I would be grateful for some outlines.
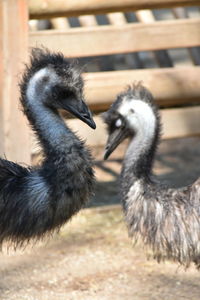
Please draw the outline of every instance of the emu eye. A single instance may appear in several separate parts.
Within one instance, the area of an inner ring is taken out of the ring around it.
[[[115,126],[119,128],[119,126],[120,128],[122,124],[122,120],[121,119],[117,119],[116,123],[115,121]]]
[[[69,90],[64,90],[62,96],[64,98],[74,98],[75,96],[74,92]]]
[[[136,113],[135,112],[133,108],[130,108],[130,112],[132,113]]]

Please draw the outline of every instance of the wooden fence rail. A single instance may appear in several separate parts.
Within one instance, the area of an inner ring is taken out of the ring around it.
[[[116,94],[122,91],[127,85],[131,84],[135,81],[141,81],[151,90],[160,106],[164,107],[175,106],[194,103],[200,103],[200,67],[196,66],[197,67],[189,67],[175,68],[136,70],[116,71],[108,72],[86,73],[84,76],[85,79],[86,95],[87,100],[93,110],[102,110],[107,109],[110,104],[114,101]]]
[[[118,26],[113,25],[105,26],[100,26],[70,29],[65,31],[54,31],[31,32],[30,37],[30,46],[41,45],[56,51],[60,51],[70,57],[80,57],[89,56],[104,55],[142,51],[151,51],[161,49],[200,46],[200,19],[187,19],[187,20],[163,21],[155,22],[148,24],[129,24]]]
[[[189,6],[196,6],[200,5],[200,0],[122,0],[86,0],[82,1],[78,0],[61,0],[57,1],[53,0],[44,1],[38,0],[29,0],[29,6],[30,18],[37,19],[57,17],[64,16],[68,17],[71,16],[77,16],[86,14],[99,14],[111,12],[124,11],[133,11],[143,9],[164,8],[168,7]]]

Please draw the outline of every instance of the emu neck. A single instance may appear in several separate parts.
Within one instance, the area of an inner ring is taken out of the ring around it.
[[[50,78],[49,86],[45,86],[45,82],[43,85],[43,80],[44,76],[47,76],[49,71],[46,69],[42,69],[35,74],[31,79],[29,83],[27,88],[26,99],[26,114],[44,149],[44,151],[47,156],[56,154],[58,156],[60,152],[64,155],[68,153],[74,143],[79,141],[76,137],[67,127],[62,119],[59,115],[57,111],[50,108],[45,105],[45,98],[49,89],[51,88],[51,82],[56,79],[54,74],[48,77]]]
[[[157,146],[159,137],[159,125],[156,126],[156,121],[154,126],[148,132],[146,128],[141,126],[131,140],[125,155],[122,172],[123,181],[131,185],[138,179],[142,179],[148,183],[151,179],[152,171],[152,167]]]
[[[151,170],[152,169],[148,166],[151,165],[152,161],[147,164],[146,157],[149,157],[148,152],[151,150],[147,148],[147,145],[144,145],[144,141],[141,134],[138,134],[131,140],[125,155],[123,166],[124,171],[125,171],[134,177],[137,178],[143,177],[147,175]]]

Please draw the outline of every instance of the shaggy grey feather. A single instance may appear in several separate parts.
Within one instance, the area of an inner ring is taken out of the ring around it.
[[[111,107],[103,116],[104,120],[107,124],[109,135],[105,155],[106,159],[125,137],[130,137],[130,142],[123,163],[121,175],[121,195],[124,213],[130,236],[136,241],[141,238],[145,245],[149,246],[153,251],[154,256],[158,261],[168,259],[178,262],[187,267],[193,262],[200,268],[200,178],[191,185],[180,189],[172,189],[157,182],[152,172],[154,158],[160,135],[160,120],[159,111],[150,92],[140,84],[135,84],[123,93],[119,95]]]
[[[59,228],[84,206],[90,197],[92,192],[94,183],[93,164],[90,153],[86,148],[84,144],[66,125],[59,114],[58,109],[66,109],[93,128],[96,128],[91,114],[83,99],[83,81],[77,66],[70,62],[59,53],[51,53],[47,50],[33,49],[30,64],[27,66],[20,84],[21,94],[21,104],[30,124],[35,132],[44,151],[44,159],[42,165],[34,168],[32,167],[26,168],[15,163],[4,159],[0,159],[0,242],[9,241],[19,244],[32,238],[39,239],[45,234]]]

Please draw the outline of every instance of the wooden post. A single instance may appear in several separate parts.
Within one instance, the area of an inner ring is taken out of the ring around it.
[[[21,73],[24,67],[23,63],[27,61],[28,51],[28,9],[26,0],[1,0],[0,3],[0,155],[3,156],[5,155],[7,159],[20,162],[30,163],[30,153],[31,155],[30,147],[29,130],[27,125],[27,121],[20,110],[19,97],[19,89],[18,84]]]

